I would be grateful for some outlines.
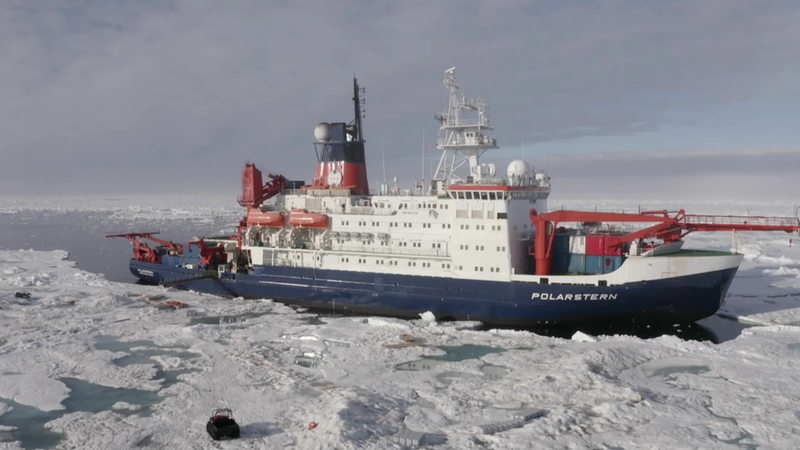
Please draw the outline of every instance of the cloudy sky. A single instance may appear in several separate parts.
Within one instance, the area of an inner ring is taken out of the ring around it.
[[[435,168],[436,114],[447,105],[442,72],[453,65],[465,94],[487,98],[500,148],[493,157],[499,168],[519,157],[551,173],[555,196],[636,194],[669,197],[692,195],[785,197],[799,203],[800,139],[800,4],[792,0],[756,1],[721,0],[687,1],[364,1],[83,1],[55,2],[3,1],[0,7],[0,189],[8,195],[26,193],[238,192],[241,167],[246,161],[293,179],[311,179],[315,164],[311,133],[316,122],[352,120],[351,84],[354,74],[366,89],[365,134],[373,189],[387,176],[410,182]]]

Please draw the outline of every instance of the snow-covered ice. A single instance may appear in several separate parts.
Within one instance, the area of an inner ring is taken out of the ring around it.
[[[493,448],[795,448],[800,430],[800,251],[784,233],[740,234],[736,246],[746,257],[720,314],[750,325],[732,339],[719,343],[683,339],[668,335],[647,339],[622,335],[596,335],[580,332],[569,338],[548,337],[526,331],[484,330],[469,322],[439,323],[428,314],[413,321],[374,317],[327,317],[296,310],[269,300],[226,299],[189,292],[109,281],[103,276],[78,269],[65,251],[0,250],[0,448],[228,448],[379,449],[420,447],[444,449]],[[214,444],[204,429],[213,408],[230,407],[243,431],[240,440]],[[731,234],[689,235],[687,247],[731,248]],[[158,302],[176,300],[190,305],[184,309],[159,308]]]

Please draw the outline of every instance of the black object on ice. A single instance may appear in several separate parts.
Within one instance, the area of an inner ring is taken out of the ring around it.
[[[208,422],[206,427],[207,431],[215,441],[224,438],[231,438],[229,439],[239,438],[240,434],[240,430],[239,426],[234,419],[231,409],[225,408],[213,410],[211,417]]]
[[[16,298],[30,299],[31,295],[29,292],[16,292],[15,295]]]

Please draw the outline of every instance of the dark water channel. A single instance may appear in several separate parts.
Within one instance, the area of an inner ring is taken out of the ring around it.
[[[20,404],[10,399],[0,398],[10,409],[0,416],[0,426],[13,427],[11,431],[0,431],[0,442],[8,442],[19,441],[21,446],[26,449],[41,448],[52,448],[58,445],[64,436],[60,433],[49,430],[44,424],[68,414],[76,412],[88,412],[93,413],[112,410],[119,414],[148,416],[152,413],[150,407],[162,400],[158,392],[147,390],[106,386],[71,377],[58,378],[69,390],[69,396],[61,402],[63,409],[52,411],[44,411],[31,406]],[[179,347],[160,347],[151,341],[144,340],[132,341],[124,341],[112,336],[99,336],[94,344],[96,349],[126,354],[114,360],[114,364],[123,367],[135,364],[145,364],[159,366],[154,357],[159,356],[171,356],[189,360],[199,356]],[[178,376],[192,371],[188,369],[166,370],[159,368],[154,377],[162,382],[162,389],[170,387],[179,381]],[[128,405],[122,409],[113,408],[119,403]],[[74,431],[91,433],[90,429]]]
[[[230,233],[235,229],[237,219],[233,216],[219,215],[199,217],[194,220],[169,218],[158,219],[158,212],[148,212],[147,217],[138,218],[131,212],[122,213],[110,210],[87,211],[59,210],[24,210],[14,213],[0,213],[0,249],[64,250],[69,253],[69,259],[76,262],[77,267],[88,272],[104,274],[109,281],[135,282],[135,277],[129,272],[127,264],[132,254],[131,245],[126,238],[106,238],[105,235],[129,232],[159,231],[158,238],[183,243],[197,236],[218,235],[223,232]]]

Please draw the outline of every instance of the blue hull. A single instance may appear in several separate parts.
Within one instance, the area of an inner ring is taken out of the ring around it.
[[[719,309],[736,272],[736,268],[681,277],[629,283],[615,286],[600,286],[504,282],[357,272],[290,267],[256,267],[254,274],[224,273],[221,277],[213,272],[130,260],[130,271],[144,282],[230,297],[267,298],[286,303],[338,313],[370,314],[406,318],[419,318],[419,314],[430,311],[440,320],[475,320],[498,326],[530,326],[560,324],[601,324],[608,321],[629,320],[651,323],[688,323],[710,316]]]

